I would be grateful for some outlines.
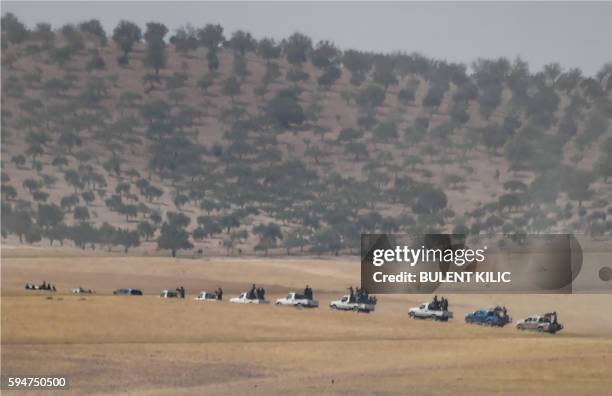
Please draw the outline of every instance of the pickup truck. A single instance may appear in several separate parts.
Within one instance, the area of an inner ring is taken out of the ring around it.
[[[199,301],[220,301],[216,292],[212,292],[202,291],[198,294],[198,296],[194,298],[194,300]]]
[[[160,298],[178,298],[179,296],[178,292],[174,290],[163,290],[160,294]]]
[[[559,323],[558,324],[556,312],[551,313],[547,313],[543,315],[534,315],[527,318],[518,322],[516,326],[517,330],[531,330],[539,332],[545,332],[553,334],[563,329],[563,325]]]
[[[142,296],[143,294],[142,290],[136,289],[126,288],[122,288],[114,291],[113,290],[113,295],[126,296]]]
[[[469,313],[465,317],[465,323],[471,323],[485,325],[502,327],[512,322],[511,318],[507,315],[503,315],[502,311],[493,309],[487,309],[489,310],[482,309],[484,310],[479,310]]]
[[[81,287],[76,288],[72,289],[72,293],[75,294],[93,294],[96,292],[92,289],[85,289]]]
[[[247,298],[248,294],[247,292],[243,292],[237,297],[231,298],[230,301],[231,303],[246,304],[269,304],[268,300],[254,298],[254,299]]]
[[[290,292],[286,297],[277,299],[276,301],[276,305],[282,305],[289,306],[302,307],[315,308],[319,306],[318,300],[310,299],[306,298],[304,295],[293,292]]]
[[[348,311],[351,310],[357,312],[363,312],[368,313],[375,310],[375,303],[369,302],[364,302],[350,301],[349,295],[344,295],[340,300],[330,301],[330,308],[338,310],[344,310]]]
[[[407,314],[412,318],[429,319],[442,321],[446,321],[453,317],[453,313],[449,311],[442,310],[438,310],[430,309],[430,303],[425,302],[420,305],[421,306],[410,308]]]

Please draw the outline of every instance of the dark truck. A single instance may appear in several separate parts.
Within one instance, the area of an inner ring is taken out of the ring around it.
[[[122,288],[114,291],[113,290],[113,295],[126,296],[142,296],[143,292],[142,291],[138,289],[126,288]]]
[[[497,307],[496,308],[479,310],[469,313],[465,317],[465,322],[468,323],[478,324],[492,326],[502,327],[512,322],[509,315],[503,310]]]

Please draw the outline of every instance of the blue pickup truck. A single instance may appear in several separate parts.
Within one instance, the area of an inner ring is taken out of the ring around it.
[[[507,312],[501,309],[495,308],[493,309],[487,309],[479,310],[469,313],[465,317],[465,322],[468,323],[502,327],[507,324],[511,323],[511,319]]]

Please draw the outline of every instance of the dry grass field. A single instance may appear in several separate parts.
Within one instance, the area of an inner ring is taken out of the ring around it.
[[[371,314],[331,311],[327,306],[331,299],[339,296],[347,286],[358,284],[359,266],[356,259],[174,259],[157,257],[81,256],[72,251],[18,250],[4,250],[2,258],[2,374],[70,375],[70,394],[191,395],[226,394],[393,394],[438,395],[541,394],[604,395],[612,388],[612,316],[610,295],[471,295],[449,296],[456,320],[446,323],[409,320],[407,309],[431,296],[380,296],[377,311]],[[271,300],[308,283],[313,286],[322,308],[313,310],[192,301],[197,291],[223,286],[227,299],[245,289],[253,282],[265,286]],[[507,305],[514,320],[535,313],[556,309],[566,329],[556,336],[518,332],[511,326],[495,329],[463,324],[462,317],[470,310],[497,304]],[[51,297],[43,292],[26,293],[23,284],[45,280],[54,283],[59,291]],[[160,290],[183,284],[190,297],[185,300],[161,300],[157,296]],[[119,287],[143,288],[145,297],[114,297],[110,292]],[[71,296],[67,292],[78,285],[98,291],[95,296]]]

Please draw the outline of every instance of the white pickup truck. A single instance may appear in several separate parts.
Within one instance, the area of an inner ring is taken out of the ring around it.
[[[179,298],[179,295],[177,291],[173,290],[163,290],[160,294],[160,298]]]
[[[563,325],[558,322],[557,316],[556,312],[552,312],[541,315],[533,315],[523,320],[520,320],[515,327],[519,330],[530,330],[540,332],[545,332],[553,334],[563,329]]]
[[[269,304],[268,300],[254,298],[254,299],[247,298],[248,294],[247,292],[243,292],[237,297],[231,298],[230,301],[231,303],[246,304]]]
[[[414,307],[409,309],[408,314],[411,318],[430,319],[436,320],[445,321],[453,317],[453,313],[451,311],[439,310],[430,309],[430,303],[425,302],[418,307]]]
[[[364,302],[350,301],[349,295],[344,295],[340,300],[330,301],[330,308],[340,310],[350,310],[358,312],[363,312],[368,313],[375,310],[375,303],[368,302]]]
[[[198,296],[194,298],[194,300],[199,301],[220,301],[216,292],[212,292],[202,291],[198,294]]]
[[[319,306],[318,300],[310,299],[306,298],[303,294],[299,294],[294,292],[290,292],[286,297],[277,299],[276,301],[276,305],[282,305],[289,306],[302,307],[315,308]]]

